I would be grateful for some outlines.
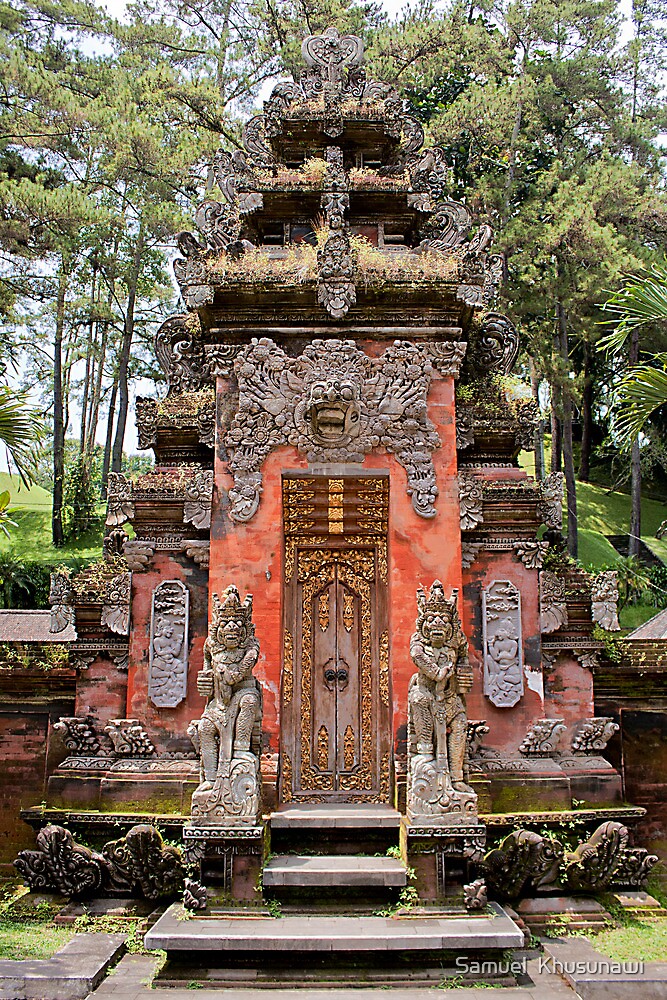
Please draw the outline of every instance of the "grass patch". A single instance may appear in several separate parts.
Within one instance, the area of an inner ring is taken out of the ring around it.
[[[634,960],[647,962],[662,961],[667,953],[667,920],[654,923],[640,921],[629,921],[622,926],[605,930],[589,937],[592,945],[604,955],[615,961],[627,961]]]
[[[71,927],[61,927],[49,922],[25,922],[0,917],[0,959],[10,959],[17,960],[50,958],[74,936],[75,930]]]
[[[0,535],[0,553],[10,554],[17,559],[39,562],[48,565],[61,563],[73,559],[89,562],[101,558],[104,529],[103,523],[104,517],[101,511],[98,525],[58,549],[51,544],[51,510],[50,505],[48,510],[26,508],[13,510],[10,518],[17,523],[17,528],[10,528],[10,538]]]

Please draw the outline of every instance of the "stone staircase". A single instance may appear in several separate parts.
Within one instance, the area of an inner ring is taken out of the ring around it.
[[[206,911],[184,920],[179,903],[169,908],[146,934],[146,947],[166,950],[168,959],[155,981],[156,986],[195,984],[204,987],[273,987],[334,986],[344,984],[383,986],[431,986],[462,974],[456,959],[498,960],[498,985],[507,979],[501,959],[504,950],[523,947],[524,933],[499,904],[490,904],[486,911],[469,915],[460,904],[401,908],[400,893],[409,883],[409,873],[395,851],[387,854],[389,847],[398,848],[401,816],[388,806],[289,806],[284,806],[269,816],[271,851],[262,871],[263,904],[233,909],[222,900],[211,899]]]

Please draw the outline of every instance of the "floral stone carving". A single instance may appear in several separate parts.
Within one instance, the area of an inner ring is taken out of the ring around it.
[[[440,582],[435,580],[428,595],[420,588],[417,592],[418,615],[415,632],[411,638],[410,653],[417,670],[410,680],[408,698],[408,780],[407,803],[410,822],[415,825],[443,826],[469,822],[476,817],[477,796],[464,781],[467,721],[465,698],[472,685],[472,673],[468,656],[468,642],[462,630],[456,603],[456,591],[448,601]]]
[[[618,615],[618,602],[619,596],[617,575],[616,571],[609,570],[599,573],[594,579],[591,591],[591,602],[592,620],[606,630],[611,631],[616,631],[620,630]]]
[[[372,359],[359,350],[353,341],[313,341],[299,358],[290,358],[268,338],[252,341],[234,363],[239,386],[239,407],[225,441],[235,485],[229,492],[230,516],[237,521],[251,520],[260,503],[262,462],[274,448],[290,443],[306,454],[309,462],[362,462],[365,455],[380,447],[395,455],[407,472],[408,490],[415,511],[422,517],[434,517],[437,488],[431,454],[441,443],[427,415],[427,397],[433,368],[419,348],[406,342],[395,342],[379,359]]]
[[[535,722],[520,745],[519,750],[522,754],[539,756],[552,754],[556,749],[566,728],[563,719],[543,719]]]
[[[208,896],[206,887],[197,880],[187,878],[185,880],[183,896],[183,908],[190,911],[200,911],[206,909]]]
[[[541,630],[543,634],[550,634],[568,625],[568,617],[566,601],[566,587],[564,579],[547,570],[542,570],[540,574],[540,602]]]
[[[168,580],[163,582],[153,591],[152,604],[148,692],[148,696],[157,708],[174,708],[185,698],[187,690],[189,601],[189,589],[179,580]]]
[[[135,515],[135,510],[132,497],[132,483],[124,474],[110,471],[108,479],[107,492],[107,514],[105,524],[110,527],[122,526],[126,522],[133,519]]]
[[[70,625],[75,625],[75,608],[72,603],[72,592],[69,578],[66,572],[57,571],[50,574],[50,585],[49,602],[51,606],[50,633],[59,633],[63,631]]]
[[[195,822],[229,826],[254,825],[260,810],[261,775],[260,764],[262,707],[262,690],[252,672],[259,658],[259,644],[255,636],[252,614],[252,596],[248,594],[242,604],[236,586],[229,586],[221,598],[213,595],[213,613],[204,650],[204,667],[198,677],[198,691],[208,700],[201,719],[191,723],[188,730],[200,758],[200,784],[192,798],[192,817]]]
[[[458,477],[460,513],[460,524],[462,530],[469,530],[473,529],[483,522],[483,511],[482,507],[483,499],[482,485],[476,477],[461,472]]]
[[[511,708],[520,700],[524,692],[522,635],[521,628],[521,609],[520,592],[510,580],[494,581],[482,591],[482,606],[484,673],[484,693],[495,706],[501,708]]]
[[[609,717],[595,717],[582,722],[574,734],[571,746],[573,751],[584,753],[595,753],[605,749],[609,740],[619,729],[619,725]]]
[[[514,549],[517,555],[528,569],[538,569],[542,566],[544,557],[549,547],[548,542],[533,540],[522,540],[514,543]]]

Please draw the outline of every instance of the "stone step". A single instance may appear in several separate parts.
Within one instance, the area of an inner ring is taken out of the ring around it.
[[[407,883],[406,868],[400,861],[390,857],[378,857],[339,855],[321,857],[298,855],[280,855],[271,859],[263,869],[263,885],[267,888],[292,887],[404,887]]]
[[[270,814],[271,830],[317,830],[340,829],[357,830],[398,829],[400,825],[400,813],[388,805],[362,804],[291,804],[280,806],[278,810]]]
[[[198,952],[221,952],[238,959],[242,953],[264,952],[273,954],[291,952],[326,953],[351,953],[455,951],[501,950],[522,947],[524,934],[499,904],[491,903],[485,913],[478,915],[460,915],[439,918],[419,917],[289,916],[280,918],[262,917],[231,917],[199,916],[184,921],[181,904],[172,904],[145,935],[145,947],[165,950],[169,957],[188,955],[195,961]]]

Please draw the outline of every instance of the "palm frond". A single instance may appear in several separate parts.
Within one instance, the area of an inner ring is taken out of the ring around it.
[[[43,435],[44,429],[43,423],[37,411],[30,406],[27,393],[17,392],[6,386],[0,386],[0,442],[6,446],[10,464],[15,467],[25,485],[29,485],[34,471],[34,447]]]
[[[667,402],[667,354],[655,355],[655,360],[660,367],[645,365],[634,366],[627,371],[619,383],[616,392],[618,407],[614,424],[614,428],[622,444],[626,447],[638,436],[653,413]]]
[[[652,264],[645,275],[635,275],[628,278],[619,291],[612,295],[603,306],[604,311],[613,314],[616,325],[614,330],[598,342],[598,350],[615,352],[620,349],[633,329],[645,323],[667,321],[667,266]]]

